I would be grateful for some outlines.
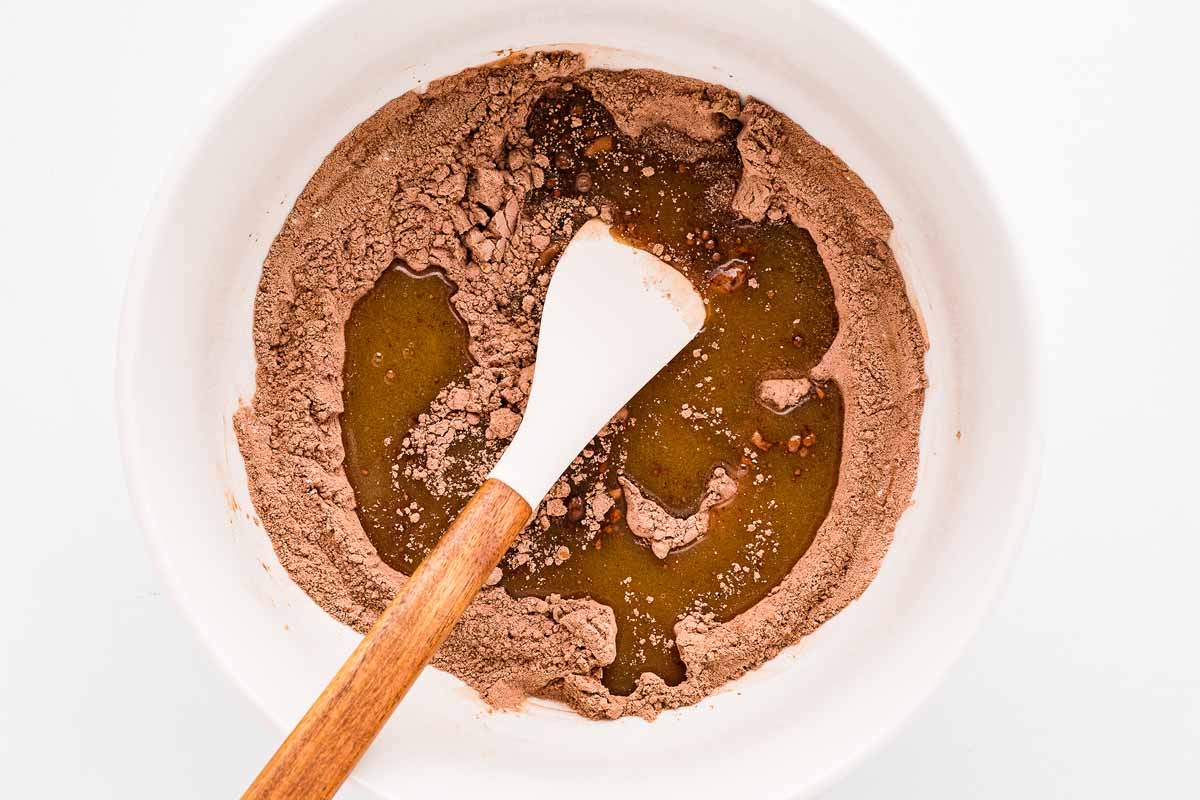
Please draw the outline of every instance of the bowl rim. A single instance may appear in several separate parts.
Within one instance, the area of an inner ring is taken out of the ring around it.
[[[894,737],[945,680],[994,610],[1011,577],[1014,561],[1027,536],[1042,477],[1047,426],[1048,366],[1044,346],[1044,318],[1029,259],[1012,235],[1011,215],[977,160],[954,116],[928,92],[908,65],[898,59],[860,25],[817,0],[803,0],[810,10],[844,27],[890,69],[928,113],[942,125],[968,178],[977,189],[981,213],[994,217],[996,232],[1002,236],[1022,324],[1019,330],[1028,378],[1022,392],[1027,419],[1021,475],[1013,484],[1018,486],[1002,557],[994,567],[995,583],[968,625],[963,626],[943,664],[931,669],[922,690],[910,694],[908,702],[840,759],[808,782],[812,792],[826,791]],[[186,134],[157,187],[133,251],[122,304],[115,354],[114,386],[119,444],[131,505],[155,567],[176,606],[225,675],[273,727],[285,732],[289,728],[268,711],[266,702],[243,679],[185,596],[160,537],[152,533],[161,526],[144,476],[146,468],[137,442],[143,431],[133,411],[137,390],[134,366],[141,344],[138,335],[146,302],[149,277],[157,264],[151,256],[168,227],[165,199],[177,192],[187,173],[197,165],[204,144],[260,74],[282,59],[285,53],[333,20],[369,4],[373,0],[342,0],[322,8],[289,29],[247,62],[242,72],[220,93],[206,100],[197,125]],[[765,0],[764,5],[789,14],[789,0]],[[387,796],[367,780],[352,774],[351,778],[375,795]]]

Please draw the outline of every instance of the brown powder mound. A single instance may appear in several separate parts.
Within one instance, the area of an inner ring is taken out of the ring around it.
[[[779,379],[768,379],[761,382],[759,386],[759,400],[770,409],[781,413],[798,405],[808,394],[811,388],[811,382],[805,378],[781,378]]]
[[[708,532],[710,511],[714,508],[729,501],[737,493],[737,482],[722,468],[716,468],[711,477],[695,513],[685,518],[676,517],[651,498],[645,496],[633,482],[624,476],[619,479],[626,498],[627,522],[630,529],[635,535],[650,542],[651,550],[658,558],[663,559],[674,549],[686,546]]]
[[[522,198],[544,182],[545,157],[531,152],[523,127],[531,105],[549,84],[570,80],[587,87],[610,109],[624,132],[658,137],[684,160],[720,134],[720,116],[740,119],[744,174],[732,198],[733,209],[752,220],[786,218],[810,231],[830,272],[840,321],[838,339],[811,377],[837,381],[846,399],[841,471],[832,509],[811,547],[770,597],[726,624],[692,615],[674,630],[688,678],[674,688],[648,673],[630,696],[614,696],[600,683],[600,669],[615,658],[616,623],[611,609],[589,600],[513,599],[501,587],[482,591],[433,662],[460,677],[496,706],[512,707],[529,694],[557,698],[592,718],[646,715],[692,703],[766,660],[837,613],[864,590],[878,568],[915,484],[918,430],[925,383],[922,362],[926,345],[887,242],[892,224],[872,194],[842,162],[779,112],[720,87],[651,71],[589,72],[578,54],[547,52],[466,71],[391,101],[339,143],[298,198],[265,261],[253,319],[258,382],[252,406],[240,410],[234,421],[256,506],[283,565],[313,599],[337,618],[365,632],[405,579],[381,561],[361,528],[345,474],[340,426],[344,325],[352,306],[397,259],[418,272],[436,265],[459,288],[451,302],[468,327],[475,366],[461,385],[445,387],[404,440],[412,474],[437,494],[470,494],[518,426],[532,375],[538,317],[557,251],[550,242],[571,234],[561,221],[577,210],[604,219],[609,209],[566,207],[583,201],[563,199],[528,214]],[[557,486],[514,548],[519,557],[554,515],[578,513],[583,525],[597,525],[614,502],[598,488],[580,510],[568,509]],[[476,451],[470,463],[455,460],[452,445],[469,438]],[[588,448],[606,453],[608,427]]]

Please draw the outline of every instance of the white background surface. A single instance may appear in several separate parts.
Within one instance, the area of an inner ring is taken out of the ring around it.
[[[886,796],[940,798],[1196,796],[1200,783],[1193,766],[1200,743],[1200,521],[1197,408],[1200,323],[1200,115],[1196,101],[1200,59],[1194,33],[1200,14],[1159,4],[1100,2],[1068,4],[1023,1],[968,8],[960,3],[836,2],[836,7],[909,67],[960,131],[988,175],[1037,279],[1050,367],[1050,409],[1045,478],[1033,524],[1002,600],[958,668],[898,736],[828,795],[835,800]],[[10,797],[236,797],[277,743],[280,734],[226,681],[183,621],[153,571],[125,495],[111,401],[114,339],[127,266],[145,211],[179,141],[246,66],[324,4],[318,0],[214,0],[189,6],[129,0],[112,4],[0,3],[0,342],[0,409],[7,429],[0,461],[0,496],[6,500],[0,575],[0,763]]]

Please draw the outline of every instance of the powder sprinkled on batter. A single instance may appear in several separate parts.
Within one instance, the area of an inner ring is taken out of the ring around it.
[[[255,309],[254,335],[258,367],[255,401],[234,418],[255,504],[283,564],[301,587],[334,616],[365,631],[405,579],[380,559],[356,516],[356,500],[345,475],[341,429],[344,326],[353,306],[397,260],[416,275],[437,268],[458,288],[452,302],[470,336],[471,370],[436,396],[403,441],[408,473],[436,497],[472,491],[515,431],[531,379],[538,315],[562,230],[561,216],[525,210],[525,197],[543,188],[550,162],[531,150],[524,126],[538,97],[569,82],[585,87],[611,112],[623,135],[648,138],[695,159],[737,119],[742,175],[726,202],[748,221],[788,221],[809,231],[830,274],[839,320],[837,339],[807,379],[770,379],[757,387],[764,402],[785,410],[822,382],[836,383],[845,399],[841,467],[831,509],[810,547],[769,596],[727,622],[696,612],[676,624],[674,641],[687,678],[674,686],[647,672],[629,695],[614,695],[601,683],[601,669],[614,661],[617,626],[611,608],[588,599],[513,598],[501,586],[483,591],[432,662],[474,686],[491,704],[508,708],[530,694],[560,699],[590,717],[653,716],[663,709],[691,704],[817,627],[860,594],[875,574],[915,483],[925,343],[887,241],[892,224],[872,194],[843,163],[779,112],[720,87],[651,71],[590,72],[575,53],[550,53],[519,57],[437,81],[423,94],[409,93],[389,103],[339,143],[303,192],[267,256]],[[636,485],[624,486],[631,530],[648,532],[658,555],[702,536],[707,510],[675,522],[652,519],[662,508],[639,501]],[[539,520],[571,514],[596,526],[612,510],[612,498],[599,491],[578,504],[557,486],[539,510]],[[717,507],[733,490],[715,472],[704,502]],[[543,542],[554,559],[569,560],[567,548]],[[601,454],[613,437],[601,434],[590,447]],[[458,458],[455,444],[471,443],[473,458]],[[531,553],[540,523],[521,538]],[[420,517],[419,502],[405,512]]]

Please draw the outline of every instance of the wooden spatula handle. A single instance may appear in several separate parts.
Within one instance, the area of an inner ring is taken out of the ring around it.
[[[332,796],[353,768],[496,565],[531,516],[530,504],[504,482],[488,479],[408,581],[242,797],[252,799],[323,800]]]

